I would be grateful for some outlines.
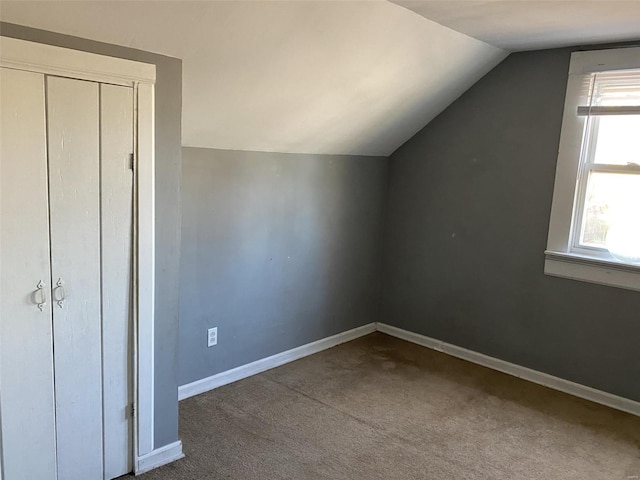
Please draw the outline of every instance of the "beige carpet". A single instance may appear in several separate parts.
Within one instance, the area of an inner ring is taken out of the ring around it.
[[[382,334],[377,333],[193,398],[180,403],[180,431],[186,458],[139,477],[144,480],[223,479],[252,480],[291,479],[295,480],[338,479],[352,480],[397,479],[514,480],[519,479],[640,480],[640,418],[623,413],[444,355]]]

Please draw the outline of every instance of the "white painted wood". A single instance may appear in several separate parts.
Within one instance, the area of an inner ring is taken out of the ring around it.
[[[182,450],[182,445],[181,441],[176,441],[176,442],[166,445],[160,448],[156,449],[137,459],[136,466],[136,476],[182,458],[185,456]]]
[[[214,389],[257,374],[344,343],[372,333],[376,330],[375,324],[371,323],[366,325],[326,338],[241,366],[179,387],[178,392],[178,399],[182,400]]]
[[[102,406],[100,251],[99,88],[96,83],[49,76],[47,82],[51,252],[52,281],[55,286],[60,279],[65,285],[53,289],[54,349],[58,478],[68,480],[98,479],[103,477]]]
[[[577,280],[592,283],[622,288],[631,290],[640,291],[640,267],[589,258],[583,256],[571,254],[562,254],[555,252],[546,252],[544,271],[547,275]]]
[[[576,191],[582,141],[586,118],[576,114],[578,106],[587,102],[589,93],[589,84],[585,80],[583,75],[569,75],[563,116],[563,120],[555,178],[547,246],[548,251],[569,252],[570,245],[572,221]]]
[[[577,52],[572,53],[570,65],[570,75],[581,75],[601,71],[633,69],[640,67],[640,47],[625,47],[627,48],[596,50]]]
[[[382,323],[376,323],[377,331],[465,360],[557,390],[635,415],[640,417],[640,403],[629,399],[618,396],[521,366],[476,352],[432,338],[395,327]]]
[[[55,478],[55,434],[54,427],[52,343],[49,252],[49,231],[48,218],[44,75],[0,68],[0,269],[0,397],[3,479],[8,480],[46,480]],[[36,297],[36,286],[40,280],[47,286],[37,295],[44,294],[47,302],[41,312],[35,304],[42,300]],[[33,452],[39,452],[36,462]]]
[[[594,253],[591,263],[584,256],[575,254],[587,252],[573,247],[579,209],[575,212],[580,195],[578,181],[585,126],[587,117],[578,114],[578,109],[590,104],[591,73],[595,72],[635,68],[640,68],[640,47],[628,48],[573,52],[571,56],[565,101],[549,226],[545,266],[545,274],[588,282],[636,290],[640,289],[638,274],[631,270],[623,271],[616,267],[613,262],[603,263],[596,261],[603,258],[613,259],[608,253]]]
[[[155,279],[155,169],[154,148],[155,142],[154,119],[154,85],[140,84],[137,89],[137,127],[138,131],[136,148],[137,152],[136,204],[137,248],[136,264],[137,300],[137,354],[138,360],[137,383],[137,413],[138,435],[137,456],[142,456],[154,450],[154,337]]]
[[[132,86],[134,82],[155,82],[155,65],[138,62],[63,48],[44,44],[4,37],[0,37],[0,49],[2,53],[0,59],[0,66],[72,78]]]
[[[133,151],[133,88],[104,84],[100,86],[101,144],[101,229],[102,307],[103,400],[104,430],[104,478],[108,480],[133,471],[132,415],[133,393],[132,375],[133,367],[132,355],[133,325],[131,312],[132,264],[132,216],[133,172],[130,162]]]
[[[136,129],[144,139],[137,150],[136,165],[144,171],[137,179],[136,188],[140,187],[140,192],[136,193],[136,201],[142,204],[143,217],[147,219],[144,226],[139,229],[136,203],[135,220],[136,250],[142,247],[143,255],[138,259],[137,250],[133,252],[135,258],[134,305],[135,341],[132,354],[134,359],[134,403],[137,421],[134,420],[135,457],[153,451],[154,393],[153,368],[154,357],[153,342],[155,270],[154,261],[154,201],[153,194],[155,182],[154,171],[154,99],[155,65],[146,65],[144,73],[140,74],[134,64],[140,63],[97,55],[88,60],[87,53],[56,47],[56,57],[65,67],[51,65],[39,44],[2,37],[0,42],[0,65],[4,62],[20,68],[99,81],[117,83],[124,70],[129,79],[138,79],[139,83],[126,81],[122,83],[133,83],[136,90],[140,89],[136,102]],[[5,48],[9,43],[22,45],[12,49]],[[141,285],[136,279],[140,276],[144,278]],[[141,311],[144,315],[138,320]]]

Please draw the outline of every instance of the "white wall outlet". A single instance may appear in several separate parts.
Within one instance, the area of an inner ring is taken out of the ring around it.
[[[218,327],[208,328],[208,347],[211,347],[217,345],[217,333]]]

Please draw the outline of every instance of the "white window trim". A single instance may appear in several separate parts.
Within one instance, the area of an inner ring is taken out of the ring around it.
[[[571,56],[555,180],[547,246],[545,253],[545,274],[628,289],[640,291],[640,266],[632,265],[619,261],[607,254],[598,253],[591,255],[575,253],[571,245],[574,205],[577,193],[577,185],[584,128],[587,116],[576,116],[578,106],[587,104],[587,98],[580,98],[581,87],[584,76],[594,72],[640,68],[640,46],[615,49],[575,52]]]
[[[136,134],[135,166],[137,172],[136,197],[137,205],[135,226],[138,240],[134,254],[136,267],[135,298],[137,308],[134,315],[135,335],[133,349],[134,379],[134,472],[139,471],[142,457],[147,457],[154,452],[154,318],[155,274],[155,142],[154,86],[156,79],[156,69],[154,65],[0,36],[0,66],[15,69],[79,79],[133,87],[136,98]]]

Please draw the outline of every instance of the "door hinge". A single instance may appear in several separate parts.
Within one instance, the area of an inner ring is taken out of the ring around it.
[[[129,156],[129,168],[132,170],[134,170],[134,166],[135,158],[133,153],[132,152]]]
[[[135,404],[131,404],[130,406],[130,410],[131,418],[135,418],[136,412],[135,408]]]

